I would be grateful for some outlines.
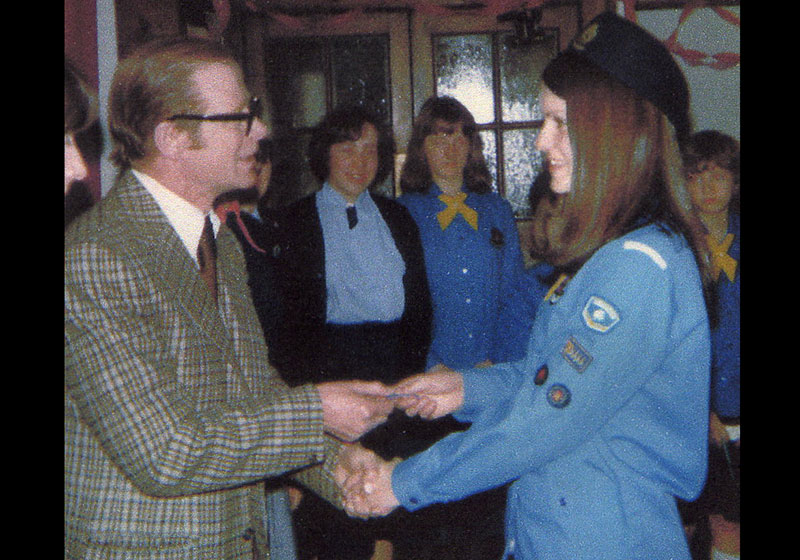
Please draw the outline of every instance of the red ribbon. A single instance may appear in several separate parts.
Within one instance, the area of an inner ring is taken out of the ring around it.
[[[225,223],[227,219],[227,214],[232,213],[234,214],[240,229],[248,242],[254,249],[262,253],[266,253],[266,251],[257,245],[252,238],[240,215],[241,211],[239,201],[233,200],[219,205],[215,208],[215,212],[221,221]]]

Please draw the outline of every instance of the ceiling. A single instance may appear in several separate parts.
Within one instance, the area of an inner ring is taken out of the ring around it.
[[[496,5],[506,6],[509,10],[527,7],[536,7],[542,4],[542,0],[391,0],[242,0],[247,4],[257,7],[257,11],[267,11],[271,9],[324,11],[353,8],[407,8],[419,5],[447,6],[456,8],[477,7]],[[697,3],[697,0],[636,0],[636,9],[680,8],[693,3]],[[704,0],[705,6],[736,6],[740,5],[741,0]],[[544,4],[548,5],[569,4],[582,4],[583,0],[544,0]]]
[[[542,0],[535,0],[526,2],[522,0],[244,0],[245,5],[257,7],[257,11],[267,11],[277,9],[289,11],[325,11],[358,8],[383,8],[387,9],[398,8],[411,8],[415,6],[444,6],[463,9],[471,7],[480,8],[497,5],[510,9],[519,9],[528,4],[532,7],[540,5]],[[582,0],[544,0],[545,4],[578,4]]]

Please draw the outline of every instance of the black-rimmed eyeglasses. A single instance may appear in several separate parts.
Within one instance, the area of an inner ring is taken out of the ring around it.
[[[180,114],[174,115],[166,119],[167,121],[182,120],[211,121],[219,122],[242,121],[247,121],[246,134],[249,134],[252,128],[253,121],[261,115],[262,104],[260,98],[253,96],[249,102],[247,113],[230,113],[205,115],[195,114]]]

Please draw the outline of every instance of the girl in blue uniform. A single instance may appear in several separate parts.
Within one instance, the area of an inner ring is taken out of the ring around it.
[[[434,309],[432,345],[428,357],[428,367],[442,364],[454,368],[521,359],[532,321],[516,313],[514,306],[504,304],[524,269],[518,233],[510,204],[490,188],[492,179],[484,158],[481,139],[473,116],[463,104],[451,97],[432,97],[425,102],[415,122],[400,180],[402,195],[398,200],[409,209],[420,230]],[[514,335],[514,344],[507,341],[510,334]]]
[[[484,158],[481,139],[473,116],[463,104],[451,97],[432,97],[424,103],[414,124],[400,181],[403,194],[398,200],[407,207],[420,230],[433,308],[432,340],[427,360],[428,368],[443,365],[453,368],[476,367],[519,359],[523,356],[533,318],[524,305],[515,305],[513,297],[522,295],[517,287],[525,278],[518,232],[510,204],[490,188],[492,179]],[[505,488],[500,488],[432,511],[440,521],[438,557],[481,560],[499,556],[503,548],[503,512],[505,508]],[[444,419],[442,434],[463,427],[449,419]]]
[[[715,560],[739,558],[739,525],[740,381],[740,275],[739,271],[740,249],[740,232],[738,207],[740,150],[738,140],[712,129],[694,133],[685,146],[684,157],[689,190],[693,205],[707,231],[707,240],[712,257],[712,276],[714,291],[711,343],[712,348],[709,471],[705,488],[700,498],[692,504],[681,504],[685,522],[698,528],[696,542],[701,549],[708,531],[711,556]]]
[[[411,511],[511,482],[507,504],[505,557],[517,560],[548,559],[688,560],[690,556],[674,497],[692,499],[700,492],[706,472],[710,345],[704,293],[710,270],[701,223],[693,214],[682,171],[678,142],[688,136],[688,89],[679,68],[661,42],[627,20],[610,12],[600,15],[544,70],[541,103],[546,120],[536,143],[548,161],[552,195],[538,206],[534,242],[542,258],[561,273],[537,312],[524,359],[483,369],[444,370],[418,375],[396,385],[397,403],[409,413],[431,418],[454,411],[456,418],[473,423],[468,430],[450,435],[423,452],[401,462],[379,463],[379,468],[346,480],[347,507],[354,513],[382,514],[399,505]]]

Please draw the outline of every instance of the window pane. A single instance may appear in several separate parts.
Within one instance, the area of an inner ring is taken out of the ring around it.
[[[556,52],[556,36],[545,37],[531,45],[521,46],[512,46],[513,33],[502,33],[500,37],[500,67],[502,119],[507,122],[539,120],[543,118],[537,102],[540,86],[540,77],[543,69]]]
[[[496,133],[492,130],[482,130],[478,131],[483,143],[483,153],[492,178],[492,190],[496,192],[498,191],[497,165],[497,156]]]
[[[307,40],[284,40],[270,42],[267,47],[265,60],[268,92],[276,110],[274,116],[274,124],[278,127],[297,128],[315,126],[326,112],[326,84],[324,70],[323,46],[320,41]]]
[[[507,130],[503,134],[503,138],[505,185],[505,197],[510,203],[517,218],[530,217],[531,213],[528,197],[532,184],[541,171],[543,164],[542,154],[535,147],[535,140],[538,134],[538,129]]]
[[[439,36],[433,38],[435,58],[436,86],[436,95],[448,95],[456,98],[468,108],[479,124],[494,122],[494,107],[492,89],[492,51],[490,35],[460,35],[458,36]]]
[[[268,207],[279,207],[287,205],[313,192],[319,188],[320,184],[311,172],[307,156],[310,133],[302,133],[295,131],[283,131],[277,133],[274,138],[276,145],[281,147],[275,151],[272,160],[272,174],[270,184],[265,195]]]
[[[333,105],[350,104],[361,104],[376,112],[385,122],[390,123],[389,37],[384,35],[372,36],[347,36],[334,39],[331,53],[333,73],[334,93]]]

